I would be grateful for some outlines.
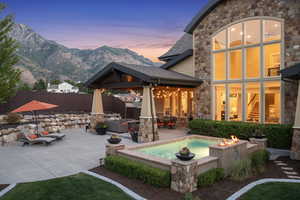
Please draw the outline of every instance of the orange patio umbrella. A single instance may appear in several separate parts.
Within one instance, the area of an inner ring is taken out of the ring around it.
[[[10,112],[13,112],[11,113],[26,112],[33,112],[35,118],[36,124],[37,126],[36,112],[34,111],[43,110],[47,110],[53,108],[58,107],[58,105],[50,104],[47,103],[34,100],[30,102],[25,104],[22,106]],[[38,132],[38,125],[36,131]]]
[[[31,111],[31,112],[39,110],[47,110],[53,108],[58,107],[57,105],[51,104],[46,103],[34,100],[12,111],[12,113],[22,112],[26,112]]]

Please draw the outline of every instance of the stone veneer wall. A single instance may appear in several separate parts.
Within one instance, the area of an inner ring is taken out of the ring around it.
[[[84,128],[89,122],[90,124],[90,115],[88,114],[56,114],[54,115],[40,115],[39,118],[40,126],[45,130],[51,132],[55,132],[60,131],[64,129],[77,128]],[[23,125],[20,125],[14,128],[12,128],[0,129],[0,144],[4,144],[13,142],[17,140],[20,136],[21,131],[25,129],[31,133],[35,133],[35,127],[27,124]],[[22,120],[22,122],[26,122],[26,120]]]
[[[238,20],[250,17],[261,16],[267,16],[280,18],[284,19],[285,49],[284,55],[285,59],[285,66],[288,67],[296,62],[300,62],[300,4],[299,0],[224,0],[200,22],[194,32],[194,49],[196,77],[197,77],[205,81],[197,90],[195,96],[197,104],[196,108],[198,117],[212,119],[211,101],[211,38],[214,33],[225,26]],[[293,83],[285,82],[284,91],[285,91],[284,102],[285,109],[283,118],[285,123],[294,123],[295,109],[297,94],[297,83]]]
[[[152,118],[144,118],[140,117],[140,124],[139,129],[138,142],[141,143],[145,143],[159,140],[158,129],[157,124],[157,120],[155,117],[152,121]],[[154,123],[153,127],[152,128],[152,123]],[[154,127],[154,131],[153,129]]]

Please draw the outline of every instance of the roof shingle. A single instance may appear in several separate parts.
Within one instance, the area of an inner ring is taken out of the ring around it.
[[[170,50],[158,58],[161,60],[166,61],[167,61],[173,58],[171,57],[177,56],[181,54],[190,49],[193,49],[193,39],[192,35],[186,33],[178,40]]]

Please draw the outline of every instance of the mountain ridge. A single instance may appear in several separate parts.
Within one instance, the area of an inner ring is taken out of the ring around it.
[[[85,81],[94,74],[111,62],[124,62],[129,64],[133,64],[149,66],[158,66],[159,64],[153,62],[149,59],[129,49],[115,48],[104,45],[94,49],[86,49],[70,48],[51,40],[49,40],[40,35],[27,25],[21,24],[14,24],[12,31],[8,34],[18,42],[19,46],[17,53],[20,57],[20,60],[16,67],[22,70],[22,80],[27,83],[32,85],[36,80],[41,79],[51,80],[55,79],[64,80],[69,79],[75,81]]]

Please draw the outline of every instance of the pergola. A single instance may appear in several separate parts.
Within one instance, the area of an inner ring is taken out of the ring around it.
[[[144,66],[113,62],[108,65],[97,73],[85,83],[87,87],[94,89],[91,124],[92,128],[95,127],[96,123],[104,120],[103,106],[102,101],[102,92],[107,89],[143,90],[142,108],[141,109],[139,133],[138,138],[139,142],[147,142],[159,140],[157,128],[157,118],[153,92],[154,88],[163,87],[194,88],[200,85],[202,81],[193,77],[158,67],[148,66]]]
[[[291,159],[300,160],[300,63],[299,63],[287,68],[281,71],[282,77],[284,81],[286,79],[298,81],[298,90],[297,103],[295,116],[294,129],[293,139],[292,144],[291,155]]]

